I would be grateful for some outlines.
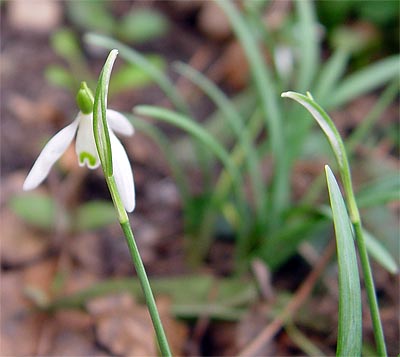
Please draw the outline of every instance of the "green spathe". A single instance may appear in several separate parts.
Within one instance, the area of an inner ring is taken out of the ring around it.
[[[89,114],[93,112],[94,97],[92,92],[87,85],[86,82],[82,81],[76,97],[76,101],[78,106],[80,110],[83,114]]]

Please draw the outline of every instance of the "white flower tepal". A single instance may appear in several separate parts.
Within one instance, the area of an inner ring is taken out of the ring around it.
[[[23,190],[31,190],[36,188],[47,176],[51,168],[67,149],[76,135],[76,143],[75,147],[78,160],[80,166],[86,166],[90,169],[94,169],[100,166],[100,162],[94,139],[93,126],[93,97],[90,91],[84,82],[80,90],[86,92],[86,99],[78,94],[77,99],[78,105],[81,110],[73,122],[53,136],[45,146],[30,171],[23,185]],[[114,175],[118,190],[125,208],[127,212],[132,212],[135,207],[135,192],[133,176],[131,166],[123,146],[112,130],[121,135],[131,136],[134,132],[134,128],[125,116],[118,112],[107,108],[106,114],[111,144],[113,168]]]

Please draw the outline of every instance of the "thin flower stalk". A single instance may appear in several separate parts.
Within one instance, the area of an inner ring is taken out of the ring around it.
[[[113,162],[115,158],[114,154],[115,143],[113,146],[113,137],[106,119],[108,85],[110,78],[112,67],[118,53],[118,50],[112,50],[107,59],[99,78],[94,101],[93,118],[93,130],[97,149],[107,184],[117,211],[120,224],[126,239],[139,280],[144,294],[145,299],[154,327],[158,343],[162,356],[171,356],[170,350],[158,311],[150,284],[132,231],[128,216],[124,207],[123,202],[118,189],[118,182],[114,176],[115,166]]]

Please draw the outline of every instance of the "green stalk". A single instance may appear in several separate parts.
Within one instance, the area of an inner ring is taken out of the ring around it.
[[[383,92],[373,107],[364,119],[363,121],[349,137],[345,144],[348,157],[352,158],[355,150],[360,143],[365,139],[367,134],[368,134],[379,119],[383,112],[395,99],[399,91],[399,85],[398,81],[393,81]],[[313,182],[301,201],[301,205],[308,205],[313,203],[318,198],[325,183],[325,178],[322,172]],[[321,98],[326,96],[320,94],[323,93],[319,91]],[[327,82],[331,83],[331,79]]]
[[[363,272],[365,288],[367,293],[368,300],[377,349],[379,356],[387,356],[386,348],[382,324],[380,318],[378,303],[375,291],[375,287],[367,250],[359,212],[352,186],[349,166],[347,163],[347,168],[342,176],[343,185],[348,204],[348,208],[351,220],[353,226],[361,264]],[[346,186],[345,181],[348,181]]]
[[[107,185],[109,189],[112,199],[118,215],[118,219],[126,239],[138,277],[153,324],[155,330],[158,343],[162,356],[171,356],[171,354],[166,336],[157,309],[155,301],[143,263],[140,256],[131,228],[128,216],[124,206],[114,178],[112,163],[112,153],[106,117],[107,98],[108,88],[112,67],[118,52],[117,50],[113,50],[108,57],[99,78],[93,108],[93,129],[96,146],[99,156]]]
[[[382,324],[380,319],[379,310],[371,268],[365,242],[361,221],[352,223],[354,230],[361,264],[363,272],[364,278],[365,289],[366,289],[369,305],[372,322],[377,350],[379,356],[387,356],[387,354],[384,336]]]
[[[147,307],[152,320],[160,350],[163,356],[172,356],[157,308],[150,284],[142,260],[130,225],[129,218],[123,206],[122,201],[117,188],[114,176],[108,176],[106,180],[114,205],[117,209],[119,222],[120,224],[127,242],[134,266],[138,276],[139,281],[143,291]]]
[[[342,182],[345,193],[346,202],[351,222],[353,226],[361,263],[372,321],[375,339],[377,347],[377,351],[380,356],[387,356],[382,325],[380,320],[379,311],[372,273],[366,247],[360,216],[353,189],[350,168],[344,144],[338,131],[330,117],[314,100],[309,92],[307,96],[294,92],[282,93],[282,97],[287,97],[296,101],[302,105],[309,111],[320,126],[327,138],[331,146],[337,161]]]

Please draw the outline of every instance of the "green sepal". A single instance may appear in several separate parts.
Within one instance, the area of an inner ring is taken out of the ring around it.
[[[82,81],[76,97],[77,104],[80,110],[83,114],[89,114],[93,112],[94,97],[92,92],[87,85],[86,82]]]

